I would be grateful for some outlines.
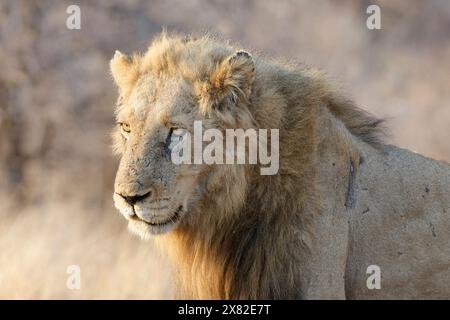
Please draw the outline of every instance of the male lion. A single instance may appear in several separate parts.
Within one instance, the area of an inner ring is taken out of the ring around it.
[[[155,241],[172,260],[175,268],[177,294],[184,298],[257,299],[280,299],[450,298],[450,165],[386,144],[379,138],[380,122],[337,93],[321,75],[308,69],[260,59],[207,36],[195,38],[163,34],[153,41],[145,55],[126,56],[117,51],[111,62],[111,72],[120,92],[116,113],[118,125],[114,135],[115,148],[121,157],[115,183],[114,203],[129,223],[130,229],[144,238],[158,234]],[[260,175],[260,165],[198,164],[173,164],[170,154],[172,137],[191,132],[195,120],[202,120],[204,129],[279,128],[279,171],[274,175]],[[372,288],[367,269],[377,265],[381,274],[381,289]]]

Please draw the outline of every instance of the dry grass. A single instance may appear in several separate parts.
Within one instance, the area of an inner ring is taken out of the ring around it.
[[[120,217],[112,215],[108,216],[81,208],[76,204],[55,205],[51,204],[39,208],[33,207],[1,216],[0,235],[0,298],[17,299],[145,299],[170,298],[170,288],[167,267],[161,257],[155,253],[150,242],[144,242],[130,235],[126,230],[125,223]],[[65,284],[68,278],[67,269],[71,265],[78,265],[81,269],[81,290],[69,290]]]
[[[83,28],[77,32],[65,29],[66,9],[72,1],[52,1],[1,0],[0,6],[0,178],[0,298],[33,298],[37,299],[82,298],[168,298],[171,291],[166,262],[154,251],[151,242],[142,242],[128,234],[125,223],[113,208],[111,198],[116,162],[111,156],[108,135],[113,123],[113,106],[116,95],[108,70],[108,63],[116,48],[128,53],[146,48],[149,39],[163,27],[181,32],[208,31],[244,44],[246,49],[289,58],[321,68],[337,79],[358,104],[380,116],[388,116],[391,135],[389,141],[435,158],[450,160],[450,72],[450,6],[447,0],[402,0],[282,1],[266,0],[232,1],[138,0],[80,1]],[[382,31],[369,31],[365,26],[365,8],[373,2],[380,4],[382,12]],[[66,267],[73,264],[80,265],[82,274],[82,290],[74,291],[66,289]]]

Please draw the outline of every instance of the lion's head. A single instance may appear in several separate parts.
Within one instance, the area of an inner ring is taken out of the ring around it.
[[[203,129],[248,128],[254,126],[254,121],[247,107],[255,75],[254,59],[247,53],[221,45],[215,46],[213,41],[202,39],[191,39],[162,35],[154,41],[144,55],[127,56],[117,51],[110,63],[112,75],[119,88],[119,97],[116,111],[117,127],[114,132],[114,147],[121,158],[115,181],[114,199],[115,205],[129,222],[130,229],[143,237],[167,232],[183,224],[195,223],[196,216],[201,214],[199,207],[216,190],[223,188],[230,189],[221,193],[234,203],[244,200],[245,188],[243,166],[210,165],[202,163],[176,164],[172,161],[171,153],[179,138],[193,131],[194,120],[202,120]]]

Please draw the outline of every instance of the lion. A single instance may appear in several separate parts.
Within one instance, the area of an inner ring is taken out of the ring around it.
[[[450,165],[385,143],[383,136],[383,121],[365,112],[344,96],[321,73],[310,68],[259,57],[211,36],[184,36],[165,32],[153,39],[147,52],[129,56],[117,51],[110,63],[111,72],[119,91],[116,114],[118,124],[113,134],[114,148],[121,158],[115,181],[114,204],[128,221],[130,230],[145,239],[152,238],[162,252],[166,253],[172,262],[177,297],[191,299],[404,299],[450,298]],[[193,131],[193,122],[200,120],[204,129],[226,130],[240,128],[279,129],[279,171],[273,175],[260,175],[261,164],[174,164],[169,155],[173,138]]]

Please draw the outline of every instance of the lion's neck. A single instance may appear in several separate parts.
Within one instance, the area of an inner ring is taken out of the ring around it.
[[[300,298],[299,287],[300,272],[298,265],[308,241],[307,221],[312,210],[314,189],[311,183],[314,178],[314,170],[304,169],[314,167],[310,163],[314,154],[314,145],[310,136],[313,132],[310,124],[305,124],[305,131],[301,139],[292,140],[289,134],[284,135],[290,140],[286,142],[281,141],[280,150],[280,173],[272,176],[251,175],[245,177],[245,182],[222,179],[219,186],[215,186],[216,193],[209,194],[210,200],[204,202],[206,206],[194,214],[199,218],[197,223],[181,227],[158,241],[163,244],[163,251],[169,253],[175,269],[176,283],[176,292],[183,298],[231,299],[292,298]],[[239,203],[239,205],[223,206],[224,203]],[[300,154],[294,150],[301,150]],[[284,147],[283,143],[290,144]],[[232,175],[238,177],[244,175]]]
[[[316,139],[316,121],[314,116],[303,114],[306,120],[300,129],[296,125],[279,134],[285,138],[280,143],[280,173],[273,176],[252,176],[245,185],[245,193],[240,190],[233,195],[226,193],[244,184],[223,180],[223,189],[218,189],[217,194],[210,194],[209,205],[196,213],[200,220],[194,225],[185,225],[160,240],[164,246],[163,251],[168,252],[173,261],[177,283],[176,291],[183,298],[259,299],[264,298],[300,298],[300,274],[299,261],[305,260],[305,254],[312,239],[309,223],[311,216],[318,211],[319,202],[315,198],[317,194],[315,189],[316,161],[320,161],[317,156],[318,141],[322,139]],[[240,206],[231,206],[225,214],[222,207],[218,205],[223,197],[239,200],[239,194],[245,194]],[[301,130],[301,139],[293,139],[290,130]]]
[[[220,220],[210,219],[194,226],[184,226],[158,240],[164,252],[169,252],[175,271],[177,294],[184,298],[228,299],[253,298],[290,298],[298,296],[299,278],[295,264],[298,259],[299,250],[304,244],[297,234],[303,224],[301,212],[306,209],[298,205],[299,195],[294,196],[292,192],[297,192],[298,185],[288,177],[283,180],[273,176],[270,181],[263,180],[252,184],[252,188],[239,211],[234,213],[231,220]],[[220,208],[209,208],[198,215],[220,216]]]

